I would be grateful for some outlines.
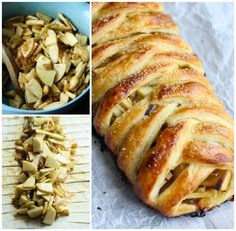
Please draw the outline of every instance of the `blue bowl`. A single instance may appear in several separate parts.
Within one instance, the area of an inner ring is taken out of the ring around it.
[[[79,32],[90,38],[90,7],[88,3],[78,2],[3,2],[2,5],[2,20],[3,22],[8,19],[15,16],[26,15],[35,15],[36,12],[41,12],[53,18],[57,18],[57,13],[61,13],[65,15],[73,24],[77,28]],[[78,105],[80,100],[89,90],[90,86],[88,86],[80,95],[66,104],[65,105],[46,110],[25,110],[12,107],[7,104],[8,99],[3,96],[2,102],[2,108],[3,114],[50,114],[67,113]]]

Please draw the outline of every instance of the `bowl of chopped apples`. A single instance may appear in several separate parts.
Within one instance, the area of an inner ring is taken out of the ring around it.
[[[13,2],[5,2],[2,6],[3,27],[2,32],[3,44],[10,53],[13,58],[14,65],[17,67],[17,80],[21,91],[16,91],[13,87],[6,67],[3,63],[3,72],[2,76],[3,86],[2,108],[4,114],[46,114],[67,113],[73,108],[78,107],[80,99],[88,92],[90,84],[90,55],[89,46],[90,24],[90,12],[88,3],[70,2]]]

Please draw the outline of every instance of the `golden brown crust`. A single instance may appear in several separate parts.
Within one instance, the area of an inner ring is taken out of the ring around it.
[[[193,142],[193,141],[188,143],[188,144],[183,152],[183,157],[186,163],[199,163],[204,164],[211,165],[214,167],[233,167],[233,152],[219,145],[207,143],[208,142]]]
[[[126,175],[138,196],[147,204],[167,216],[178,216],[189,213],[209,210],[231,198],[233,194],[233,147],[233,122],[224,109],[220,100],[216,97],[210,84],[206,79],[202,65],[196,54],[192,50],[178,35],[178,28],[171,18],[162,12],[162,4],[156,3],[93,3],[93,102],[94,126],[97,132],[105,138],[105,142],[111,151],[117,156],[118,166]]]
[[[95,44],[112,40],[124,38],[132,35],[144,33],[163,32],[171,33],[176,34],[178,33],[178,29],[173,20],[167,15],[160,13],[138,13],[134,14],[128,15],[122,14],[115,14],[101,19],[97,21],[93,24],[92,31],[93,38],[92,39],[92,43]]]
[[[160,3],[150,2],[139,2],[141,3],[133,2],[118,2],[120,3],[114,2],[107,2],[105,3],[93,3],[92,11],[93,15],[93,22],[100,18],[108,17],[109,15],[120,14],[128,14],[146,12],[161,12],[164,6]]]
[[[116,85],[120,82],[127,78],[134,73],[139,71],[139,69],[142,73],[143,69],[147,69],[151,66],[155,67],[155,64],[157,67],[166,65],[171,64],[172,66],[169,70],[181,68],[188,66],[195,70],[199,72],[203,72],[201,64],[196,55],[192,54],[187,54],[172,52],[167,52],[159,54],[155,49],[145,49],[123,55],[112,62],[103,69],[102,73],[94,76],[93,85],[93,104],[101,100],[104,95],[108,90]]]
[[[191,52],[191,48],[186,44],[184,42],[179,36],[167,34],[158,33],[156,34],[143,34],[131,36],[127,38],[112,41],[101,44],[93,48],[93,53],[92,51],[93,59],[93,69],[101,65],[103,66],[109,62],[111,62],[113,57],[117,58],[123,54],[132,51],[137,51],[141,49],[147,48],[151,49],[151,48],[155,49],[159,53],[172,51],[185,52]]]

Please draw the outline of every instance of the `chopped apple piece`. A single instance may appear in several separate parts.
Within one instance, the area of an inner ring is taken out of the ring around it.
[[[21,173],[18,178],[18,179],[20,183],[24,183],[27,179],[27,175],[25,173]]]
[[[51,122],[49,121],[51,120],[47,117],[42,117],[40,118],[34,118],[33,123],[35,126],[40,126],[44,124],[45,123]]]
[[[69,96],[63,93],[61,93],[60,96],[60,101],[64,103],[67,103],[69,100]]]
[[[69,58],[67,53],[65,52],[64,51],[62,59],[62,63],[66,65],[66,69],[65,71],[67,74],[69,70],[71,65],[71,62]]]
[[[66,137],[61,135],[52,133],[41,129],[36,129],[36,133],[39,133],[44,134],[52,138],[63,141],[67,138]]]
[[[35,181],[36,181],[34,176],[30,176],[25,182],[24,181],[23,188],[27,188],[29,190],[34,189],[35,185]]]
[[[61,38],[60,36],[61,41],[67,45],[74,46],[78,41],[76,37],[70,32],[66,32]]]
[[[26,86],[26,90],[30,91],[31,93],[39,99],[41,99],[43,94],[42,92],[42,88],[38,81],[35,79],[31,79],[29,83]]]
[[[87,47],[74,47],[74,53],[78,54],[80,58],[83,62],[88,62],[89,58],[89,49],[88,51]]]
[[[48,156],[47,154],[45,165],[46,167],[55,168],[59,168],[60,166],[60,165],[57,160],[55,156],[53,154],[49,154]]]
[[[52,87],[51,86],[53,85],[54,79],[56,75],[56,71],[54,70],[45,70],[40,68],[36,68],[36,71],[39,78],[42,82],[48,86]]]
[[[61,81],[61,79],[64,75],[66,71],[66,64],[54,64],[54,69],[56,72],[55,82],[58,82],[60,79]]]
[[[48,35],[46,39],[44,44],[46,45],[44,46],[48,46],[46,47],[53,45],[53,44],[57,44],[57,38],[56,33],[52,30],[48,30],[47,35],[48,33]]]
[[[23,205],[28,202],[29,199],[28,198],[26,195],[21,195],[19,202],[20,205]]]
[[[38,98],[34,95],[30,92],[32,91],[29,91],[27,88],[25,92],[25,97],[26,103],[30,103],[28,104],[33,103],[34,103],[38,101]]]
[[[116,106],[113,110],[113,113],[115,117],[119,117],[122,113]]]
[[[26,79],[27,74],[20,72],[19,75],[18,81],[21,88],[24,89],[25,88],[25,84],[29,81]]]
[[[50,57],[53,63],[57,63],[59,59],[59,51],[58,46],[57,44],[53,44],[53,45],[47,47],[47,50]]]
[[[26,208],[21,208],[16,210],[16,214],[23,215],[27,214],[28,209]]]
[[[43,210],[43,206],[39,206],[41,207],[36,207],[32,209],[28,210],[27,214],[32,218],[34,218],[38,217],[42,214]]]
[[[76,95],[68,91],[65,92],[65,93],[68,97],[69,95],[69,98],[73,99],[77,96]]]
[[[18,26],[16,29],[16,30],[15,34],[20,37],[22,36],[24,29],[22,27]]]
[[[69,85],[69,90],[73,90],[74,88],[78,86],[79,82],[79,78],[77,76],[73,76],[70,81],[69,83],[70,87]]]
[[[80,45],[82,46],[86,46],[87,44],[87,40],[89,39],[85,36],[81,34],[76,33],[76,35],[75,35],[78,40]]]
[[[86,66],[86,64],[81,62],[77,65],[77,66],[75,70],[75,76],[79,78],[81,77],[85,70]]]
[[[33,140],[33,151],[38,153],[42,151],[43,149],[42,139],[41,141],[38,137],[34,137]]]
[[[26,25],[34,26],[35,25],[39,25],[43,26],[44,25],[44,21],[42,20],[27,20],[26,23]]]
[[[31,173],[37,172],[37,166],[36,168],[35,164],[31,163],[32,162],[26,161],[24,160],[22,165],[23,167],[23,171],[26,172],[33,172]]]
[[[64,22],[67,27],[69,27],[74,31],[76,31],[76,29],[70,21],[60,13],[58,13],[59,18]]]
[[[28,82],[32,79],[36,77],[36,72],[34,67],[29,73],[25,75],[25,78]]]
[[[43,220],[43,223],[49,225],[50,225],[55,221],[56,215],[56,211],[51,205],[47,210],[46,214]]]
[[[130,109],[128,108],[132,107],[132,100],[131,102],[130,98],[126,98],[128,99],[124,99],[120,104],[121,106],[127,109]]]
[[[26,58],[30,57],[34,50],[34,40],[32,39],[29,40],[24,42],[22,46],[19,48],[22,55]]]
[[[50,70],[52,68],[52,64],[50,59],[44,55],[41,54],[37,60],[36,69],[39,68],[45,69],[46,70]]]
[[[47,23],[49,23],[52,19],[52,18],[40,12],[37,12],[36,15],[38,18],[46,22]]]
[[[53,193],[53,188],[52,183],[37,183],[36,185],[38,189],[39,190],[43,192],[52,193]]]
[[[137,91],[137,92],[140,96],[144,97],[149,94],[153,91],[153,88],[148,86],[143,86],[145,87],[140,87]]]

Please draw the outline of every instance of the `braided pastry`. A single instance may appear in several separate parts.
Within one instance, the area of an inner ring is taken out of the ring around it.
[[[94,126],[98,134],[104,137],[106,145],[116,155],[119,168],[124,172],[131,183],[137,195],[147,204],[167,216],[177,216],[189,213],[207,211],[233,197],[233,122],[224,109],[221,102],[216,97],[211,86],[205,77],[201,62],[191,49],[179,36],[178,28],[170,16],[162,13],[163,8],[161,3],[112,2],[114,3],[94,3],[92,8],[93,20],[93,104]]]

